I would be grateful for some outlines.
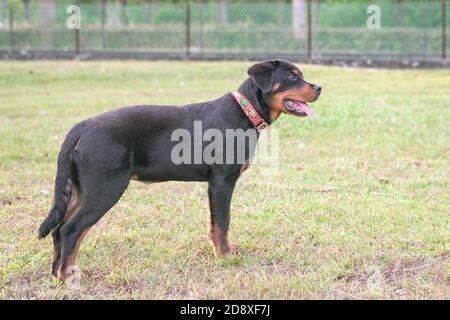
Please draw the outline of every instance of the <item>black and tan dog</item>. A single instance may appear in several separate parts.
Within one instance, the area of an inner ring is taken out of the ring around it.
[[[321,87],[306,82],[301,71],[293,64],[284,60],[269,60],[252,65],[248,70],[249,78],[242,83],[235,94],[228,93],[216,100],[179,107],[151,106],[136,106],[123,108],[88,119],[77,124],[69,131],[59,153],[53,205],[39,230],[39,239],[52,232],[54,249],[51,267],[51,273],[64,281],[68,275],[68,266],[74,266],[80,244],[88,231],[120,198],[131,180],[158,182],[173,180],[180,181],[208,181],[208,190],[210,213],[208,236],[213,246],[216,255],[228,255],[237,247],[229,243],[227,237],[230,220],[230,203],[235,185],[243,170],[247,168],[254,152],[245,145],[237,143],[234,149],[245,148],[245,163],[187,163],[175,164],[170,157],[175,142],[170,138],[175,129],[194,130],[194,121],[201,121],[204,130],[211,128],[224,132],[228,129],[250,130],[258,132],[275,121],[283,113],[304,117],[312,114],[307,102],[315,101],[320,95]]]

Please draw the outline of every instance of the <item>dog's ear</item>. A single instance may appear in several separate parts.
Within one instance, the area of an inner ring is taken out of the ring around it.
[[[248,74],[258,88],[260,88],[263,92],[267,93],[267,92],[271,91],[272,86],[273,82],[273,74],[275,69],[279,62],[278,60],[266,60],[268,61],[263,61],[255,64],[250,67],[247,71]]]

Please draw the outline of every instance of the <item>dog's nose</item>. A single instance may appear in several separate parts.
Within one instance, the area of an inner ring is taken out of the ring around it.
[[[313,85],[313,89],[318,93],[320,93],[322,88],[320,87],[322,86],[317,85]]]

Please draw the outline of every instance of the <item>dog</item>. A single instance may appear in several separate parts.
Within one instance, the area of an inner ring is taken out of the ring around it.
[[[208,236],[216,256],[226,256],[235,252],[238,246],[228,242],[228,232],[230,221],[230,204],[234,188],[239,177],[249,166],[255,149],[245,143],[235,143],[231,150],[236,153],[242,151],[244,161],[238,162],[234,155],[231,162],[218,161],[211,163],[204,161],[193,163],[173,163],[173,151],[177,143],[173,139],[173,132],[179,130],[192,134],[196,122],[201,122],[203,129],[213,129],[221,134],[230,129],[256,133],[256,139],[264,128],[272,124],[282,113],[303,117],[313,115],[308,103],[317,100],[321,92],[321,86],[306,82],[300,69],[289,61],[277,59],[263,61],[252,65],[247,71],[249,76],[239,87],[236,93],[228,93],[215,100],[178,107],[141,105],[122,108],[99,115],[76,124],[67,134],[58,156],[53,205],[39,229],[39,238],[43,238],[51,232],[54,248],[50,273],[64,282],[70,269],[74,267],[80,245],[88,230],[96,223],[118,202],[131,180],[148,182],[181,181],[207,181],[210,214]],[[186,155],[197,157],[194,152]],[[205,142],[199,147],[205,150]]]

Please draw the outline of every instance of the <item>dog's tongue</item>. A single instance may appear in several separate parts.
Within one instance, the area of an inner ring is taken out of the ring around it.
[[[307,117],[311,117],[313,116],[313,112],[310,108],[308,104],[306,102],[294,101],[293,101],[295,105],[297,110],[305,113]]]

